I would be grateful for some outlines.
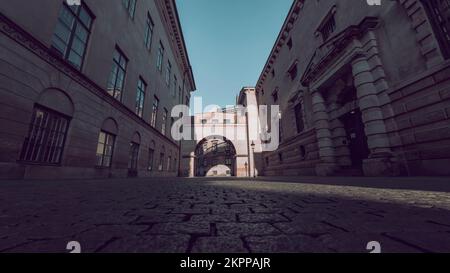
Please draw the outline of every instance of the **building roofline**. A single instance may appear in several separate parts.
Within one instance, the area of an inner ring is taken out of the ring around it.
[[[293,2],[279,33],[272,49],[268,57],[265,65],[255,86],[258,91],[261,88],[265,78],[272,68],[271,65],[274,63],[280,48],[284,43],[287,38],[289,33],[292,28],[292,24],[298,19],[298,14],[303,4],[304,0],[293,0]]]
[[[194,91],[197,89],[194,77],[193,72],[188,53],[187,47],[185,41],[180,19],[177,7],[175,0],[164,0],[165,7],[168,11],[168,15],[171,17],[170,22],[172,26],[173,33],[175,36],[175,42],[178,47],[183,62],[184,68],[184,73],[188,73],[188,77],[191,87],[190,91]]]

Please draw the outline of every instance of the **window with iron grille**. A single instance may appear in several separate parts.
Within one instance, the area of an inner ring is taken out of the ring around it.
[[[69,118],[56,112],[40,106],[36,106],[33,113],[28,135],[24,142],[20,156],[21,161],[46,164],[60,164],[69,125]]]
[[[166,134],[167,120],[168,115],[168,111],[165,107],[163,112],[162,123],[161,132],[164,136]]]
[[[55,31],[52,38],[52,47],[66,60],[76,68],[80,70],[83,64],[84,59],[92,25],[93,24],[94,16],[84,4],[77,6],[76,5],[70,6],[64,3],[60,11]]]
[[[143,81],[141,77],[138,82],[136,99],[135,112],[138,116],[142,118],[144,109],[145,95],[146,85],[144,81]]]
[[[334,14],[331,14],[327,20],[325,21],[320,30],[320,32],[322,35],[323,41],[325,42],[331,35],[336,29],[336,23]]]
[[[169,88],[170,86],[170,81],[172,70],[172,65],[170,61],[168,61],[166,69],[166,84]]]
[[[158,47],[157,64],[157,68],[160,72],[162,71],[162,67],[164,56],[165,49],[161,41],[160,40],[159,49]]]
[[[151,126],[155,128],[156,127],[157,115],[158,115],[159,101],[158,97],[154,96],[153,104],[152,109]]]
[[[104,131],[101,131],[99,135],[98,143],[97,147],[96,158],[97,159],[96,164],[97,167],[111,167],[112,160],[115,142],[115,135],[109,133]]]
[[[136,8],[136,4],[137,0],[122,0],[122,3],[123,5],[127,10],[131,18],[134,18]]]
[[[426,9],[429,16],[430,21],[434,31],[440,47],[443,54],[446,59],[450,58],[450,0],[423,0],[422,2]]]
[[[120,101],[122,100],[122,96],[124,85],[125,80],[127,63],[128,61],[124,54],[121,52],[119,48],[116,48],[113,58],[113,64],[108,83],[107,89],[108,93],[116,99]]]
[[[147,14],[146,28],[144,40],[145,42],[146,48],[150,50],[151,49],[152,39],[153,37],[154,23],[150,15],[151,14]]]

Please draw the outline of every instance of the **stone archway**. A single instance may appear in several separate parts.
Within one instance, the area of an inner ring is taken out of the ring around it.
[[[195,151],[194,175],[198,177],[211,176],[218,176],[222,171],[224,172],[223,176],[237,176],[237,153],[235,145],[228,139],[222,136],[208,136],[200,141],[196,146]],[[225,166],[222,168],[219,166]]]

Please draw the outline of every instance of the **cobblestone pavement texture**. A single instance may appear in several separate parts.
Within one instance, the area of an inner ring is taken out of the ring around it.
[[[392,180],[390,186],[403,185],[392,188],[384,187],[385,182],[376,183],[377,179],[333,178],[321,179],[311,178],[279,180],[211,179],[197,179],[166,178],[156,179],[69,180],[65,181],[0,181],[0,252],[68,252],[65,247],[69,241],[79,241],[83,252],[151,252],[201,253],[318,252],[368,252],[365,247],[369,241],[379,241],[383,252],[450,252],[450,192],[435,190],[439,184],[449,187],[449,179],[416,178],[415,183],[408,184],[408,180]],[[431,185],[436,185],[433,190],[407,189],[409,185],[427,185],[427,179]]]

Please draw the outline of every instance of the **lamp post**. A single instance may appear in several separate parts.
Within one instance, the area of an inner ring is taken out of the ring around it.
[[[255,158],[255,146],[256,146],[253,140],[251,144],[253,156],[253,177],[256,178],[256,173]]]

